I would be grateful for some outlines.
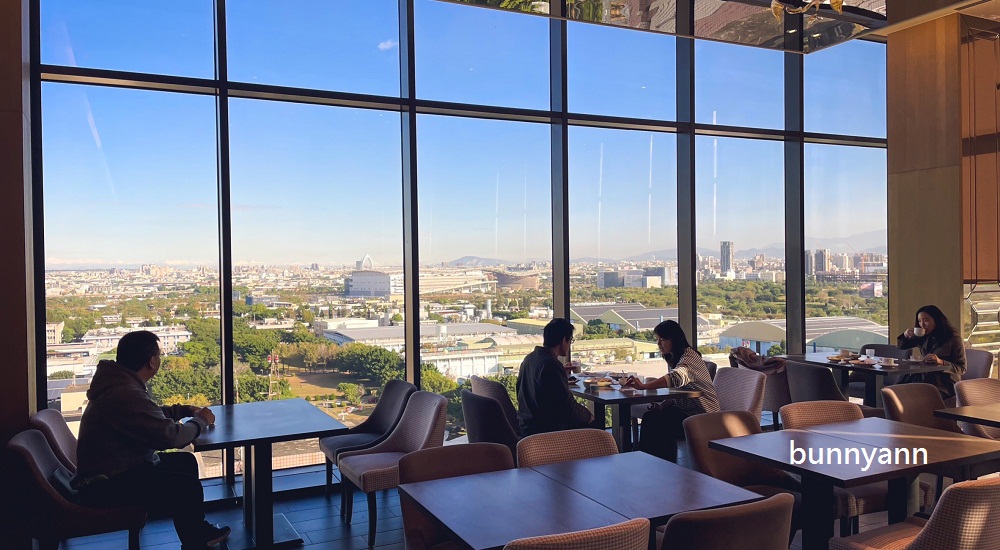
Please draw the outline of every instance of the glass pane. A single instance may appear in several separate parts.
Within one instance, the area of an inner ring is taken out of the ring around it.
[[[813,132],[879,137],[884,138],[886,134],[886,50],[883,44],[856,40],[806,56],[804,62],[805,130]]]
[[[449,437],[460,436],[463,426],[458,385],[473,375],[501,376],[512,372],[541,339],[541,329],[552,315],[551,206],[549,129],[548,125],[425,115],[418,118],[419,221],[420,257],[419,283],[421,304],[421,356],[423,389],[445,394],[458,406],[449,407]]]
[[[570,285],[571,317],[577,328],[573,352],[584,368],[610,369],[659,377],[665,372],[662,360],[653,360],[659,355],[651,329],[662,320],[677,319],[676,158],[676,137],[672,134],[574,127],[570,131]]]
[[[589,24],[570,23],[568,27],[568,92],[569,110],[573,112],[666,120],[676,118],[675,53],[675,39],[670,36],[638,32]]]
[[[519,12],[541,14],[546,15],[550,13],[550,0],[450,0],[444,0],[459,3],[464,3]]]
[[[403,321],[400,122],[399,113],[251,100],[231,100],[232,248],[234,271],[234,351],[240,402],[302,396],[349,426],[362,422],[370,413],[379,391],[388,380],[402,378],[402,328],[395,325]],[[324,462],[315,440],[275,445],[275,467],[292,467]],[[385,341],[398,342],[399,348],[388,350],[372,343]]]
[[[415,0],[416,83],[418,97],[425,99],[524,108],[549,109],[548,22],[546,18],[448,3],[435,0]]]
[[[368,94],[399,96],[398,8],[395,0],[372,0],[349,4],[316,0],[302,2],[231,2],[227,4],[228,61],[230,78],[237,81]]]
[[[888,330],[887,181],[886,151],[882,149],[808,144],[805,150],[805,201],[807,346],[812,350],[859,349],[867,343],[896,343],[888,340]],[[862,224],[847,221],[864,219]]]
[[[750,45],[779,50],[783,48],[783,25],[780,18],[775,16],[769,8],[748,3],[723,0],[692,0],[694,4],[695,20],[694,24],[695,36],[701,38],[709,38],[735,44]]]
[[[729,348],[745,345],[765,354],[783,353],[785,322],[785,284],[783,146],[782,142],[706,137],[696,139],[696,166],[697,292],[699,344],[711,346],[714,352],[728,353]],[[757,320],[765,321],[771,327],[753,322]]]
[[[208,78],[213,78],[215,71],[214,22],[215,12],[214,3],[209,0],[197,0],[182,2],[163,0],[83,2],[72,0],[41,0],[41,61],[47,64]]]
[[[651,30],[664,33],[674,33],[676,29],[676,2],[671,0],[645,0],[641,2],[621,0],[567,0],[567,11],[569,18],[592,23],[600,23],[637,29]]]
[[[696,94],[696,122],[722,125],[767,128],[782,128],[784,124],[783,89],[783,53],[707,41],[696,41],[695,50]]]
[[[74,431],[86,406],[86,390],[100,359],[114,359],[118,340],[133,329],[157,332],[166,355],[159,372],[148,385],[157,403],[219,404],[220,400],[219,292],[215,104],[211,97],[60,84],[42,85],[44,167],[48,408],[61,410]],[[203,453],[202,477],[220,476],[219,453]]]

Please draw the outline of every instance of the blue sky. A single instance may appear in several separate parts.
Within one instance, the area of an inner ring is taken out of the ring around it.
[[[215,99],[210,97],[61,84],[43,85],[46,252],[48,269],[163,263],[217,265],[218,255]],[[402,263],[399,117],[398,113],[233,99],[231,105],[233,253],[235,263],[350,263],[369,252],[381,265]],[[551,251],[548,129],[545,125],[423,115],[418,121],[421,260],[433,263],[474,255],[517,261],[549,258]],[[232,80],[391,96],[399,95],[396,1],[350,3],[313,0],[286,4],[256,0],[228,3],[229,71]],[[570,131],[571,256],[624,257],[676,246],[675,138],[672,134],[575,128]],[[548,109],[548,26],[546,18],[425,0],[416,4],[417,91],[421,98],[540,109]],[[70,0],[42,0],[42,53],[43,63],[210,78],[214,75],[213,8],[209,0],[81,3]],[[674,37],[580,23],[569,24],[569,108],[577,112],[672,120],[675,116]],[[781,143],[723,139],[701,137],[697,141],[698,244],[715,249],[719,240],[736,240],[738,249],[783,243]],[[806,130],[885,137],[884,46],[854,41],[806,56]],[[782,53],[705,41],[696,46],[696,115],[699,122],[781,128]],[[820,237],[844,237],[860,229],[842,221],[861,203],[885,212],[885,156],[882,150],[814,146],[807,150],[807,233]],[[749,228],[741,212],[772,212],[770,223]],[[875,215],[862,230],[885,229],[884,216]]]

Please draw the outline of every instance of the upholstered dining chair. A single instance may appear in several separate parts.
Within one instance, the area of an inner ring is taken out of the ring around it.
[[[341,452],[338,456],[338,466],[341,472],[343,489],[346,493],[345,520],[349,525],[353,511],[353,492],[356,487],[367,494],[369,529],[368,546],[373,547],[376,533],[377,510],[375,492],[397,487],[399,482],[398,462],[401,458],[411,452],[434,447],[439,447],[443,444],[448,398],[431,392],[417,391],[410,396],[400,421],[386,439],[371,448]]]
[[[379,400],[371,414],[359,425],[349,429],[346,433],[320,439],[319,445],[326,458],[326,470],[325,487],[329,494],[333,478],[333,469],[339,453],[349,450],[359,450],[373,447],[388,437],[401,418],[408,399],[417,390],[414,385],[403,380],[392,380],[387,383]],[[341,491],[341,513],[346,506],[346,493]]]
[[[648,519],[640,518],[605,527],[554,535],[518,539],[510,542],[504,546],[504,550],[594,550],[603,549],[626,550],[644,550],[648,548],[650,523]]]
[[[559,462],[617,454],[618,448],[612,435],[605,431],[594,429],[574,429],[536,434],[525,437],[517,445],[517,462],[519,467],[530,467]]]
[[[475,394],[468,390],[462,390],[461,395],[463,412],[468,439],[470,443],[486,442],[502,444],[508,447],[513,456],[516,452],[517,444],[521,437],[511,429],[500,404],[495,399]]]
[[[845,401],[812,401],[789,404],[781,408],[781,413],[788,429],[802,429],[818,425],[857,420],[862,420],[864,416],[859,405]],[[843,517],[850,517],[852,521],[851,532],[856,533],[859,529],[859,516],[887,510],[888,482],[878,482],[846,489],[834,488],[835,497],[847,492],[851,497],[845,501],[848,509],[842,511],[841,536],[847,536],[843,527]],[[928,483],[920,481],[920,505],[925,508],[933,505],[934,493],[933,487]]]
[[[684,512],[675,515],[667,522],[660,550],[705,550],[728,549],[787,550],[789,546],[785,533],[790,529],[795,498],[784,492],[756,502],[707,510]]]
[[[994,361],[994,353],[984,350],[966,348],[967,371],[962,375],[962,380],[970,380],[975,379],[990,378]]]
[[[955,387],[958,406],[993,404],[1000,402],[1000,380],[988,378],[963,380],[956,383]],[[959,422],[959,426],[967,434],[990,439],[1000,440],[1000,428],[991,427],[972,423]]]
[[[515,404],[513,402],[509,393],[504,385],[496,381],[474,375],[470,379],[473,393],[479,396],[488,397],[496,400],[500,405],[506,419],[514,433],[520,435],[520,428]]]
[[[746,411],[751,413],[756,417],[759,425],[764,403],[766,377],[764,373],[754,370],[728,367],[719,369],[713,382],[719,402],[721,411]]]
[[[14,436],[7,444],[7,449],[11,455],[15,474],[12,478],[18,484],[19,506],[24,512],[23,519],[31,536],[37,539],[41,550],[56,550],[61,540],[77,537],[128,530],[128,550],[139,549],[140,532],[145,524],[147,516],[145,510],[140,507],[96,508],[81,506],[69,500],[68,488],[69,472],[53,451],[42,432],[31,428]]]
[[[471,443],[462,445],[452,445],[426,449],[409,453],[399,460],[399,483],[411,483],[511,469],[515,466],[512,454],[506,446],[496,443]],[[423,513],[420,508],[405,495],[401,493],[400,502],[407,550],[460,548],[459,542],[452,539],[446,531],[432,518]]]
[[[881,527],[843,538],[830,539],[830,550],[963,550],[993,550],[1000,547],[1000,476],[957,483],[946,488],[928,520],[911,516],[903,522]]]
[[[867,344],[858,349],[863,353],[870,348],[877,357],[887,357],[899,360],[910,359],[912,352],[910,349],[901,349],[894,345],[890,344]],[[867,373],[854,371],[850,373],[849,378],[848,396],[863,399],[866,394],[866,382],[868,376],[875,376]],[[886,375],[885,381],[886,385],[897,384],[901,375]]]
[[[848,401],[847,397],[843,395],[833,374],[829,368],[790,361],[786,365],[790,392],[793,402],[833,400],[831,401]],[[885,417],[885,410],[877,408],[860,405],[864,417]]]
[[[43,409],[32,415],[29,421],[29,425],[43,433],[53,452],[70,473],[76,474],[77,468],[77,439],[71,431],[61,412],[54,409]]]

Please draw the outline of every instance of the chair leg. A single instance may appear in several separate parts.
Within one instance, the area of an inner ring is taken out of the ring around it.
[[[369,548],[373,548],[376,534],[377,510],[376,497],[375,492],[369,492],[367,496],[368,511],[369,515],[368,544]]]
[[[851,535],[858,534],[860,531],[860,516],[854,516],[852,519],[852,530]]]
[[[129,531],[128,550],[140,550],[140,537],[141,529],[131,529]]]
[[[325,494],[329,496],[332,484],[333,474],[333,465],[331,460],[328,457],[325,462]]]
[[[852,526],[852,522],[850,517],[846,516],[841,516],[839,520],[840,536],[842,538],[849,537],[851,534]]]
[[[353,509],[353,497],[354,487],[353,482],[343,476],[341,485],[342,489],[342,493],[343,505],[341,510],[347,524],[351,524]]]
[[[934,499],[934,503],[937,503],[943,491],[944,476],[938,475],[936,477],[935,494]]]
[[[638,449],[639,433],[640,429],[639,424],[639,419],[633,417],[631,420],[632,444],[632,449]]]

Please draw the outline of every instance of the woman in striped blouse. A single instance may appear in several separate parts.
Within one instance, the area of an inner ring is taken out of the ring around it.
[[[668,369],[666,375],[645,384],[634,378],[628,380],[627,385],[639,389],[676,388],[701,392],[701,397],[677,399],[651,404],[649,411],[643,415],[638,449],[676,463],[677,456],[677,440],[683,437],[682,421],[690,415],[708,412],[720,412],[720,407],[713,383],[707,367],[699,352],[691,346],[677,321],[668,320],[660,323],[653,330],[662,357],[667,361]]]

